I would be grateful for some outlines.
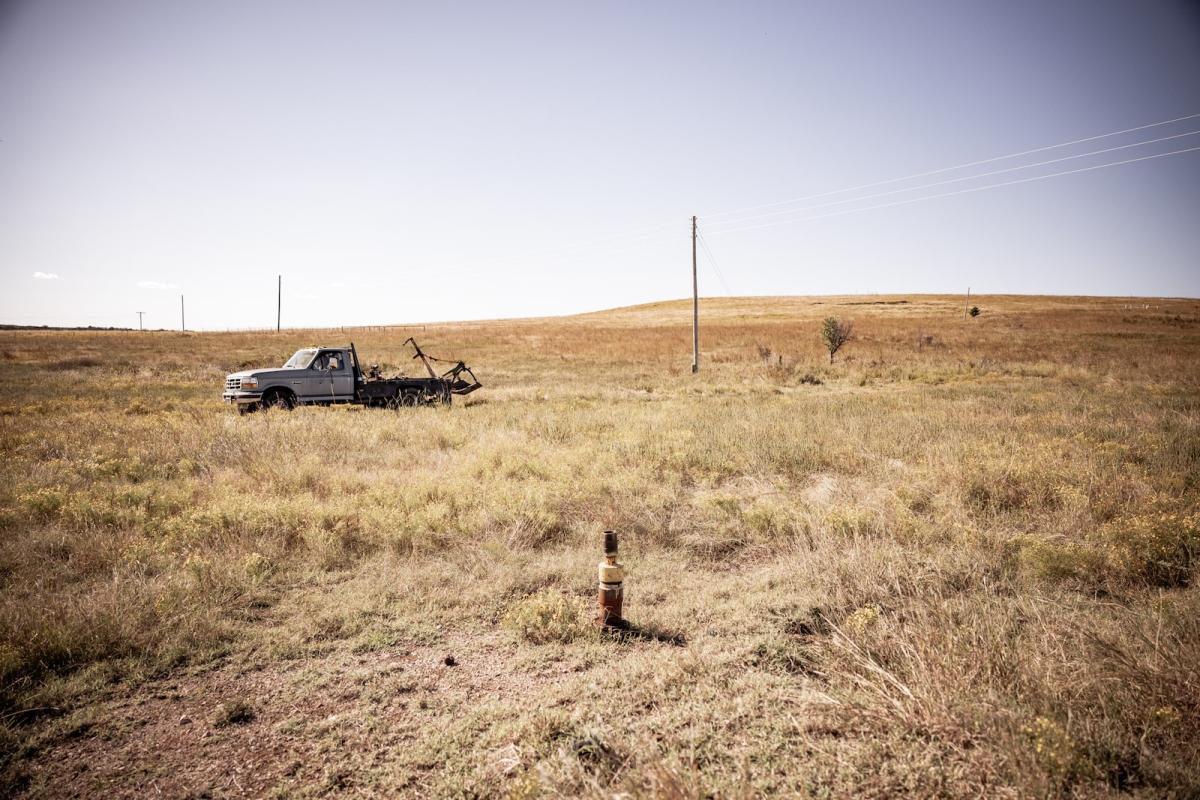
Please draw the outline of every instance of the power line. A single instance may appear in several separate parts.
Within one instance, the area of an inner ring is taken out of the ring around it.
[[[698,231],[699,242],[706,255],[715,274],[725,291],[727,295],[732,295],[733,293],[724,277],[710,248],[706,241],[702,232]]]
[[[1170,124],[1200,117],[1200,112],[1170,119],[1009,154],[841,189],[828,191],[787,200],[716,212],[706,215],[706,219],[734,215],[755,210],[790,205],[807,200],[836,195],[995,162]],[[621,233],[617,233],[584,242],[533,250],[503,259],[497,266],[509,266],[528,258],[558,258],[569,257],[586,250],[591,255],[598,255],[597,248],[608,254],[623,252],[640,246],[642,241],[675,227],[677,223],[669,222]],[[916,191],[950,183],[1044,165],[1128,147],[1138,146],[1176,137],[1158,139],[1096,151],[1086,154],[984,173],[966,178],[961,178],[812,206],[719,221],[715,225],[740,225],[751,220],[796,213],[908,191]],[[745,228],[708,229],[713,233],[731,232]]]
[[[765,228],[788,223],[808,221],[910,204],[923,201],[959,195],[1079,173],[1191,152],[1200,151],[1200,145],[1173,151],[1069,170],[975,187],[870,206],[833,212],[795,219],[787,219],[750,226],[718,230],[710,235],[717,235]]]
[[[1038,167],[1161,142],[1200,134],[1200,129],[1187,132],[1068,156],[976,174],[954,178],[916,186],[890,190],[866,195],[791,209],[787,209],[716,223],[717,226],[733,226],[759,219],[790,215],[823,208],[915,191]]]
[[[715,212],[706,215],[706,219],[739,214],[760,209],[791,205],[803,201],[860,190],[995,162],[1157,127],[1200,117],[1200,112],[1161,121],[1008,154],[918,173],[805,196],[786,200]],[[796,213],[910,191],[917,191],[941,185],[984,177],[1112,151],[1195,134],[1200,131],[1194,131],[1185,134],[1140,142],[1042,162],[917,186],[806,207],[790,209],[717,222],[716,226],[739,226],[713,229],[708,229],[712,234],[734,232],[807,219],[787,219],[774,223],[752,226],[742,226],[745,222]],[[642,241],[674,227],[678,224],[669,222],[621,233],[617,233],[584,242],[530,251],[503,259],[497,266],[510,266],[523,259],[536,258],[559,258],[568,257],[585,250],[591,255],[620,253],[642,246]],[[895,203],[868,207],[861,210],[904,204]],[[710,260],[717,271],[716,263],[709,252]],[[938,197],[961,192],[933,196]],[[1010,185],[1011,182],[997,185]],[[916,198],[916,200],[933,198]]]
[[[720,269],[702,232],[698,231],[699,241],[711,265],[716,276],[727,294],[732,296],[733,294]]]
[[[879,186],[986,164],[1119,135],[1200,117],[1200,112],[1188,115],[1061,143],[941,168],[855,186],[818,193],[792,199],[709,213],[701,216],[709,219],[749,211],[786,205],[807,200]]]

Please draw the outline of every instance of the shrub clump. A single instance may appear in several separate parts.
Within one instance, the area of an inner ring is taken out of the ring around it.
[[[1154,586],[1168,588],[1189,585],[1196,567],[1200,562],[1200,511],[1189,514],[1158,512],[1128,517],[1106,527],[1102,533],[1106,555],[1109,563],[1123,575],[1131,579],[1144,581]]]
[[[551,591],[543,591],[528,597],[514,604],[503,617],[501,624],[528,641],[539,644],[554,642],[570,642],[586,634],[590,629],[587,619],[588,607],[582,600]]]
[[[1055,582],[1077,580],[1087,583],[1100,583],[1109,572],[1103,553],[1091,544],[1066,541],[1048,541],[1032,535],[1018,535],[1009,540],[1009,546],[1013,548],[1023,571],[1039,579]]]
[[[881,611],[878,605],[869,605],[858,608],[845,619],[845,627],[854,634],[861,635],[876,625],[880,618]]]
[[[258,552],[251,552],[243,558],[243,568],[250,581],[256,585],[261,584],[274,574],[276,566],[270,559]]]
[[[1070,781],[1080,769],[1080,762],[1075,745],[1070,736],[1054,721],[1045,717],[1037,717],[1032,723],[1023,727],[1022,732],[1032,748],[1034,757],[1039,766],[1060,786]]]

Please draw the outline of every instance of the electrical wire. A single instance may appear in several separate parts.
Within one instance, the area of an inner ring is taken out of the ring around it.
[[[855,191],[879,186],[986,164],[1110,137],[1170,124],[1200,117],[1200,112],[1179,117],[1061,143],[1027,150],[899,177],[809,195],[792,199],[708,213],[702,216],[708,219],[766,208],[776,207],[832,195]]]
[[[760,219],[790,215],[813,210],[926,189],[1008,173],[1097,155],[1196,135],[1200,133],[1199,129],[1183,133],[1068,156],[976,174],[954,178],[916,186],[890,190],[846,199],[772,212],[716,223],[716,230],[720,230],[720,226],[733,226]]]
[[[722,286],[725,290],[726,294],[732,296],[733,293],[725,279],[713,255],[709,246],[705,240],[703,234],[697,229],[698,240],[711,264],[713,270]]]
[[[1173,151],[1052,173],[959,190],[864,207],[793,219],[787,219],[744,227],[738,227],[711,232],[714,236],[724,234],[765,228],[783,224],[815,220],[892,207],[965,194],[1085,172],[1176,155],[1200,150],[1200,145]]]
[[[1035,167],[1194,134],[1200,131],[1193,132],[1095,151],[1088,153],[916,186],[826,203],[719,221],[708,231],[714,235],[850,213],[859,210],[870,210],[967,192],[954,192],[811,217],[784,219],[760,225],[744,226],[746,222],[770,217],[801,213],[817,209],[932,187]],[[1080,139],[913,174],[781,201],[715,212],[705,215],[704,219],[742,214],[756,210],[791,205],[800,202],[953,171],[1074,145],[1197,118],[1200,113],[1196,113]],[[639,242],[675,227],[676,223],[664,222],[651,227],[601,237],[585,242],[531,251],[505,259],[498,266],[514,265],[525,259],[569,256],[584,251],[603,254],[614,252],[622,252],[641,246]],[[982,187],[966,191],[973,191],[1086,170],[1073,170],[1061,173]],[[1132,159],[1094,167],[1099,168],[1146,159]],[[715,271],[719,271],[709,252]]]

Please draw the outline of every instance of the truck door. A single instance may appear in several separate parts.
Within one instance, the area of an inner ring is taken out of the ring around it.
[[[302,386],[298,388],[303,392],[300,396],[303,401],[310,402],[318,402],[324,399],[333,399],[333,390],[329,367],[329,353],[323,350],[314,359],[302,381]]]
[[[329,362],[329,375],[331,379],[333,393],[339,400],[352,399],[354,394],[354,378],[348,351],[332,351],[328,354]]]

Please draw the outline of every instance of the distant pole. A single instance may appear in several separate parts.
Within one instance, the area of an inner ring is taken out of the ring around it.
[[[697,216],[692,216],[692,266],[693,288],[693,356],[692,373],[697,373],[699,368],[698,325],[698,296],[696,240],[697,236]]]
[[[143,314],[146,312],[140,311],[135,313],[137,313],[139,317],[139,331],[143,331]]]
[[[181,302],[181,331],[186,332],[185,314],[184,299],[184,295],[181,294],[180,300]]]
[[[964,316],[969,315],[970,297],[970,287],[968,287],[966,297],[964,308]]]
[[[281,331],[281,287],[282,275],[278,275],[277,302],[277,332]]]

